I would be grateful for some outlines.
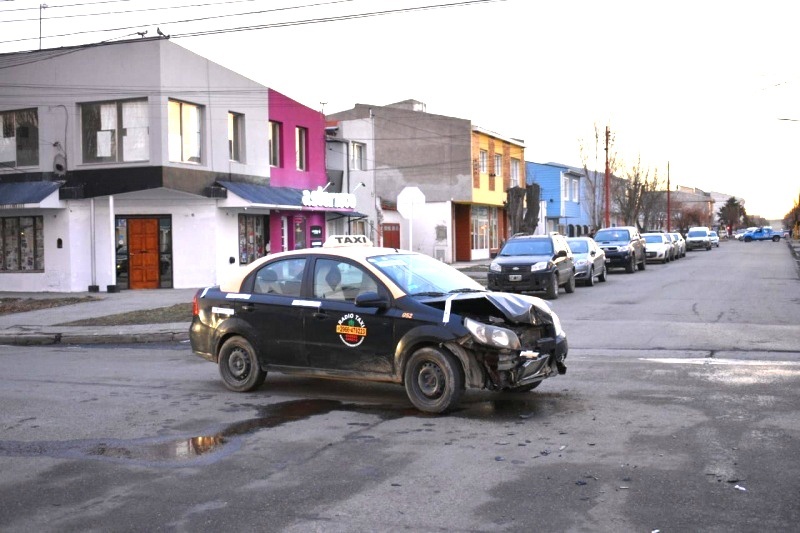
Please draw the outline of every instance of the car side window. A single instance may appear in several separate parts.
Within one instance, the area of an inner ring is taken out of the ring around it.
[[[357,295],[366,292],[377,292],[377,285],[368,273],[358,266],[345,262],[327,259],[318,259],[315,264],[314,273],[313,294],[315,298],[346,301],[354,301]]]
[[[269,263],[261,268],[256,275],[253,290],[254,294],[275,294],[296,297],[300,297],[303,276],[306,260],[305,258],[292,258]]]

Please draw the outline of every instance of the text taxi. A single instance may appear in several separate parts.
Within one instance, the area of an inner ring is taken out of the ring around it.
[[[250,391],[262,385],[268,371],[310,376],[389,382],[404,385],[411,403],[423,412],[441,413],[456,405],[465,387],[498,390],[527,391],[539,385],[543,379],[566,372],[567,340],[557,315],[542,300],[530,296],[488,291],[463,273],[428,256],[413,252],[372,246],[364,236],[333,236],[320,248],[282,252],[258,259],[225,284],[199,290],[194,299],[190,339],[193,352],[218,364],[224,384],[233,391]]]

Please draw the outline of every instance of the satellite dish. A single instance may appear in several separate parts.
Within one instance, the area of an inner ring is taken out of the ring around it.
[[[62,154],[55,154],[53,162],[53,172],[56,177],[65,177],[67,170],[67,163],[66,156]]]

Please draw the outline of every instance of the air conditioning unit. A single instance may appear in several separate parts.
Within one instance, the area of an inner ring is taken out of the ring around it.
[[[212,198],[227,198],[227,189],[221,186],[215,185],[205,188],[205,196]]]

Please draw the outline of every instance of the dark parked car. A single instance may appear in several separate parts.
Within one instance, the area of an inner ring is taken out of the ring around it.
[[[607,278],[606,259],[603,251],[592,238],[586,237],[573,237],[567,238],[567,242],[573,254],[576,276],[575,274],[576,281],[587,286],[593,286],[595,277],[601,282],[605,282]]]
[[[646,270],[646,264],[645,241],[635,226],[620,226],[601,229],[594,235],[594,239],[606,255],[606,263],[609,268],[624,268],[626,272],[632,273],[636,270]]]
[[[225,387],[241,393],[261,387],[269,370],[305,376],[396,383],[404,386],[411,403],[423,412],[441,413],[456,405],[465,388],[521,392],[536,388],[544,379],[566,373],[567,339],[557,316],[543,300],[531,296],[491,292],[461,272],[427,255],[389,248],[373,248],[363,236],[334,236],[333,243],[356,244],[351,247],[329,246],[271,254],[241,269],[236,277],[219,286],[201,289],[194,297],[190,341],[194,353],[217,364]]]
[[[548,235],[515,235],[505,243],[491,263],[488,275],[488,286],[490,290],[510,292],[529,292],[544,291],[549,299],[558,299],[559,289],[562,285],[567,293],[574,293],[576,280],[573,256],[564,236],[557,234]]]

